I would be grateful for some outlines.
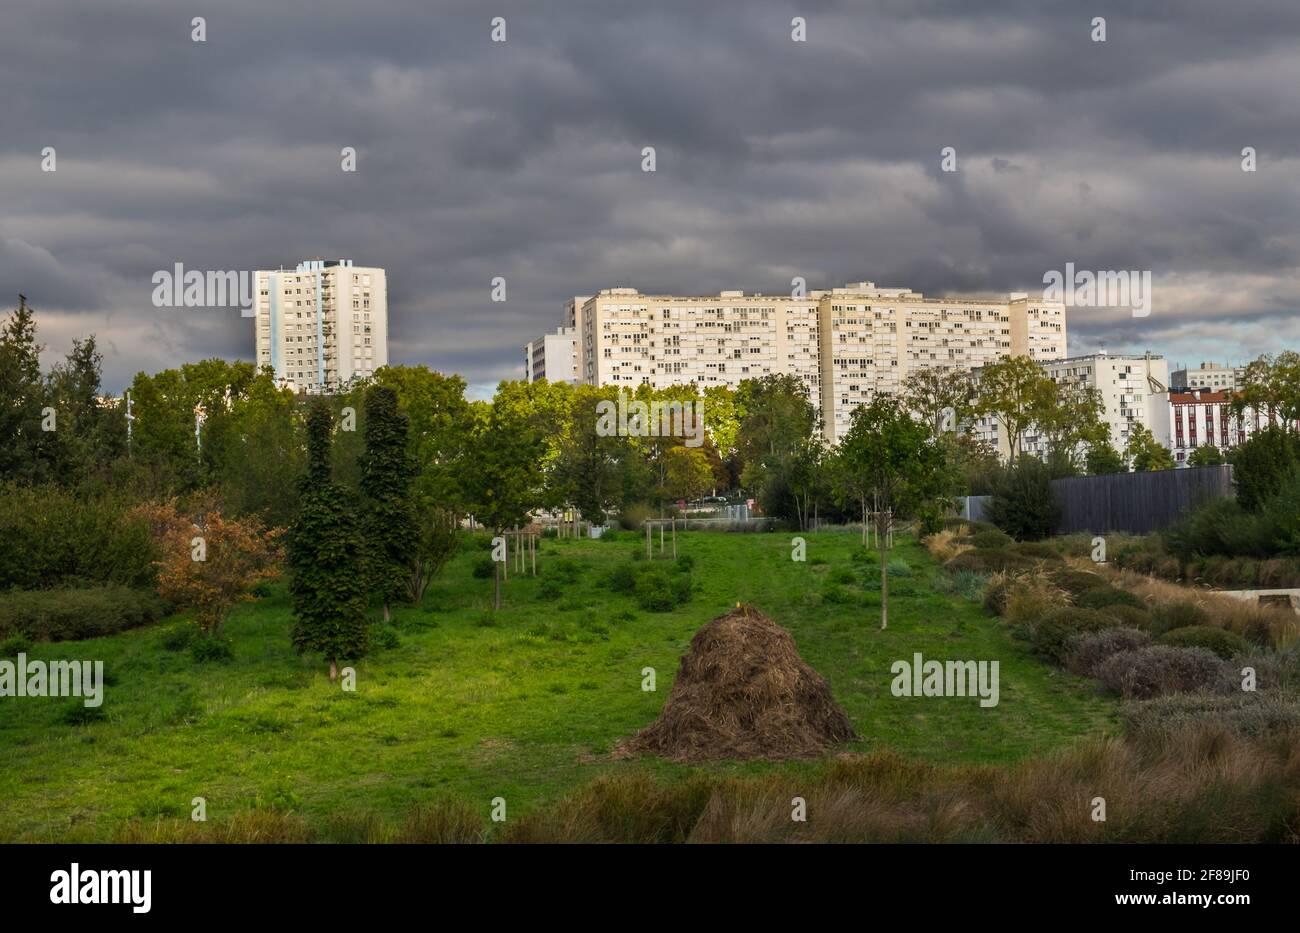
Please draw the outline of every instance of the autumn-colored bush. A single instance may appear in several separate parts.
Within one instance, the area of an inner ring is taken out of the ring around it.
[[[215,633],[236,602],[252,598],[250,592],[260,581],[276,578],[279,574],[279,529],[265,530],[255,518],[232,519],[223,516],[215,498],[202,496],[189,510],[180,511],[175,500],[142,506],[140,510],[153,532],[163,557],[157,561],[159,594],[178,607],[194,609],[196,623],[204,633]]]

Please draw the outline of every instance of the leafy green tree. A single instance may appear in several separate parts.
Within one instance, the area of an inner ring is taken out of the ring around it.
[[[708,457],[701,448],[688,448],[680,445],[670,449],[667,453],[667,477],[666,490],[671,498],[691,501],[703,495],[711,486],[713,475]]]
[[[1052,473],[1048,465],[1033,456],[1024,455],[998,471],[987,511],[990,520],[1006,533],[1019,540],[1039,540],[1055,533],[1060,521],[1060,507],[1051,488]]]
[[[929,367],[914,370],[904,382],[904,397],[911,410],[928,426],[935,437],[956,431],[957,427],[971,416],[975,400],[975,388],[968,372],[956,370],[948,371]]]
[[[560,448],[551,479],[564,501],[576,507],[584,518],[598,524],[604,524],[609,512],[624,500],[626,468],[633,459],[640,461],[642,456],[625,437],[612,433],[597,432],[599,406],[603,403],[617,404],[618,388],[580,385],[573,392],[569,417],[565,420]]]
[[[408,448],[409,418],[399,409],[396,391],[387,386],[371,384],[365,391],[364,452],[361,459],[360,488],[363,498],[363,526],[366,543],[366,559],[369,582],[373,592],[382,599],[384,622],[391,620],[391,602],[408,597],[411,561],[415,558],[418,540],[411,490],[415,470]]]
[[[1110,442],[1108,437],[1095,441],[1089,446],[1085,461],[1087,473],[1091,475],[1107,475],[1127,472],[1127,466],[1123,456]]]
[[[460,519],[466,510],[466,495],[461,483],[461,466],[469,438],[472,419],[465,395],[466,384],[461,377],[434,372],[423,366],[390,367],[376,371],[375,383],[394,389],[401,409],[409,416],[409,451],[417,470],[412,490],[416,529],[415,552],[409,564],[408,599],[418,603],[429,584],[457,550]]]
[[[1295,477],[1300,469],[1300,439],[1277,424],[1256,433],[1232,452],[1233,474],[1237,502],[1248,512],[1260,512],[1291,478]]]
[[[780,517],[797,519],[799,514],[791,488],[798,469],[796,458],[807,457],[807,445],[813,438],[818,426],[817,413],[809,399],[806,385],[796,375],[778,374],[741,382],[736,394],[737,405],[742,413],[736,437],[737,454],[743,465],[741,483],[755,491],[766,512]]]
[[[1300,418],[1300,352],[1286,351],[1275,356],[1264,355],[1247,365],[1243,375],[1241,387],[1233,401],[1234,412],[1240,417],[1247,407],[1254,409],[1270,425],[1275,424],[1288,433],[1294,433],[1296,423]]]
[[[491,402],[472,402],[473,424],[462,467],[462,481],[473,516],[497,536],[528,521],[530,511],[545,502],[548,459],[553,439],[548,432],[554,423],[548,405],[539,411],[537,396],[522,383],[503,382]],[[494,606],[500,608],[502,562],[496,561],[494,577]]]
[[[362,541],[355,502],[346,489],[333,481],[331,457],[333,418],[328,401],[319,397],[312,400],[307,416],[307,470],[302,480],[298,515],[290,530],[287,545],[293,617],[292,640],[298,652],[320,652],[328,662],[331,682],[338,677],[338,661],[361,657],[369,647]]]
[[[1129,438],[1125,450],[1125,454],[1132,464],[1134,472],[1144,472],[1173,469],[1175,464],[1169,451],[1157,442],[1149,428],[1140,424],[1134,424],[1130,430]]]
[[[1057,391],[1056,385],[1032,359],[1025,356],[1007,358],[987,365],[981,370],[972,411],[975,415],[990,417],[1000,426],[1008,442],[1009,458],[1012,462],[1020,455],[1023,436],[1053,404]]]
[[[943,483],[944,473],[941,447],[931,436],[929,426],[913,418],[896,400],[884,395],[876,395],[869,404],[858,408],[853,413],[850,428],[840,445],[843,468],[856,476],[863,487],[871,490],[880,545],[881,601],[881,628],[886,629],[888,621],[888,536],[897,514],[934,496]]]
[[[1225,463],[1226,459],[1222,451],[1216,446],[1212,444],[1204,444],[1196,448],[1188,457],[1187,463],[1189,467],[1198,467],[1218,465]]]
[[[1092,446],[1109,438],[1109,428],[1103,419],[1105,406],[1099,390],[1080,382],[1054,383],[1050,391],[1043,386],[1038,408],[1034,415],[1034,422],[1045,442],[1046,459],[1055,477],[1076,475],[1087,460],[1079,454]]]

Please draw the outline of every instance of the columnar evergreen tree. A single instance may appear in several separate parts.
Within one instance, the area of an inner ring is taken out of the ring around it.
[[[382,599],[384,620],[391,620],[391,602],[409,595],[410,563],[417,551],[417,533],[411,491],[415,470],[408,448],[409,418],[399,409],[396,391],[386,385],[370,385],[364,395],[364,451],[361,456],[360,487],[363,497],[367,573],[370,591]]]
[[[288,538],[287,554],[291,574],[290,589],[295,620],[291,635],[295,647],[301,652],[321,652],[330,665],[330,680],[338,678],[337,661],[358,658],[368,649],[369,634],[365,615],[366,589],[362,563],[362,545],[355,504],[345,489],[332,481],[331,452],[333,417],[326,400],[318,398],[312,400],[307,417],[308,468],[301,482],[299,511]]]
[[[47,460],[48,432],[42,431],[42,409],[45,404],[45,390],[41,374],[39,358],[42,348],[36,341],[34,314],[20,295],[20,304],[0,328],[0,478],[27,481],[40,481],[47,478],[49,472]]]

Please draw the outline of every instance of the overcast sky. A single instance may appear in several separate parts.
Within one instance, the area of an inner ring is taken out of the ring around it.
[[[151,275],[178,262],[195,269],[270,269],[320,255],[388,269],[391,361],[462,373],[479,394],[500,379],[522,376],[522,344],[560,324],[564,298],[625,284],[652,292],[707,294],[730,288],[787,293],[796,274],[816,289],[865,279],[933,294],[1039,292],[1048,269],[1151,270],[1156,288],[1151,316],[1081,308],[1069,312],[1069,353],[1161,351],[1173,361],[1241,359],[1299,344],[1300,164],[1300,3],[1290,0],[797,2],[452,2],[306,0],[3,0],[0,24],[0,309],[28,294],[51,357],[88,332],[102,341],[107,389],[118,391],[133,375],[211,356],[252,359],[252,323],[237,312],[153,308]],[[491,17],[507,18],[507,42],[490,42]],[[492,277],[506,277],[508,302],[490,302]],[[342,147],[357,148],[357,172],[340,170]],[[642,147],[656,147],[657,172],[641,172]],[[207,42],[192,42],[192,16],[206,17]],[[942,149],[956,149],[958,172],[940,171]],[[1241,171],[1244,146],[1258,150],[1258,171]],[[807,42],[790,40],[794,16],[807,19]],[[1107,42],[1092,42],[1093,16],[1105,16]],[[41,172],[41,150],[55,147],[57,171]]]

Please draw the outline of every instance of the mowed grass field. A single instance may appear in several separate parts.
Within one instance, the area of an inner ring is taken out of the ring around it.
[[[612,747],[654,719],[670,691],[680,657],[698,628],[739,601],[752,604],[790,630],[804,659],[825,677],[862,739],[844,751],[890,748],[920,760],[1001,764],[1067,745],[1082,736],[1115,731],[1114,706],[1089,684],[1041,663],[975,600],[946,591],[944,573],[914,540],[901,536],[891,554],[912,572],[891,578],[891,627],[879,631],[878,564],[865,562],[856,532],[807,533],[807,562],[791,560],[791,534],[678,534],[678,552],[694,558],[692,599],[672,612],[652,614],[606,584],[607,572],[644,542],[628,532],[613,541],[544,539],[538,558],[539,578],[510,576],[501,612],[491,612],[492,581],[471,575],[486,551],[468,543],[433,584],[420,606],[395,610],[399,643],[358,661],[355,693],[329,682],[321,659],[297,656],[289,644],[290,604],[282,582],[269,597],[239,606],[225,625],[236,655],[230,663],[200,663],[163,643],[182,618],[105,639],[34,646],[27,655],[42,659],[103,659],[108,682],[101,717],[85,724],[67,721],[79,699],[0,699],[0,838],[15,840],[109,839],[122,821],[189,817],[192,797],[205,797],[209,822],[255,807],[294,810],[329,838],[331,821],[364,816],[396,821],[413,805],[455,795],[488,813],[493,797],[505,797],[510,815],[528,811],[605,772],[642,772],[667,781],[699,771],[738,773],[821,768],[821,762],[672,764],[656,760],[612,761]],[[977,698],[895,698],[889,665],[916,652],[927,658],[1000,661],[1000,705],[981,710]],[[580,573],[553,598],[543,599],[541,580],[561,560],[573,561]],[[829,577],[854,580],[838,587],[847,603],[824,600]],[[642,691],[642,669],[657,671],[657,692]]]

